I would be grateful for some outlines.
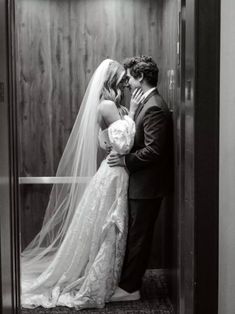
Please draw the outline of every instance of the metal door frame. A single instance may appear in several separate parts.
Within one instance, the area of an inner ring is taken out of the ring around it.
[[[194,149],[194,163],[195,167],[194,172],[195,177],[194,181],[195,187],[194,199],[195,213],[195,295],[194,309],[196,313],[218,313],[218,237],[219,231],[218,227],[219,223],[219,116],[220,96],[219,92],[220,86],[220,0],[197,0],[195,4],[195,90],[194,121]]]
[[[17,145],[16,104],[15,79],[15,60],[14,55],[15,51],[14,46],[15,44],[14,1],[0,0],[0,142],[1,152],[0,175],[0,253],[1,268],[0,270],[1,280],[0,284],[1,296],[1,313],[16,313],[20,303],[20,289],[19,280],[20,276],[19,245],[20,240],[19,227],[18,194]]]
[[[180,126],[177,155],[175,159],[179,159],[178,181],[180,185],[177,201],[179,216],[178,265],[178,294],[177,313],[184,314],[201,314],[218,313],[218,225],[219,199],[219,90],[220,68],[220,0],[180,0],[181,11],[180,13],[181,41],[180,87],[179,122]]]

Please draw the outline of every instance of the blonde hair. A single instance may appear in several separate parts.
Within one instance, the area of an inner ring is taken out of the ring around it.
[[[110,63],[107,71],[105,80],[100,95],[100,99],[110,100],[114,102],[117,106],[118,107],[122,107],[121,104],[122,96],[122,92],[118,85],[122,79],[123,75],[125,74],[125,70],[123,66],[121,64],[116,61],[112,60]]]

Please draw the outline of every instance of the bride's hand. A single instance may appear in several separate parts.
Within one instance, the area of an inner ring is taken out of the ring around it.
[[[133,93],[130,101],[130,107],[129,116],[132,118],[134,118],[135,113],[138,107],[141,102],[141,99],[143,95],[143,91],[139,88],[140,89],[136,88]]]

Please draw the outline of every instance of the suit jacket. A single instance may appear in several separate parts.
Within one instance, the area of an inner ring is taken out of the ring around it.
[[[138,108],[135,115],[136,131],[133,148],[129,154],[125,156],[125,162],[130,174],[129,181],[129,199],[154,199],[165,195],[171,190],[173,183],[173,139],[172,116],[165,102],[156,89],[154,90]]]

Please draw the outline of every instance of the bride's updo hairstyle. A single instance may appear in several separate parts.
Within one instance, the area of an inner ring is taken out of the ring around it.
[[[121,106],[122,92],[119,85],[123,78],[125,73],[125,70],[123,66],[119,63],[117,61],[111,60],[109,65],[108,68],[103,86],[103,87],[100,94],[100,99],[110,100],[114,102],[118,107]]]

